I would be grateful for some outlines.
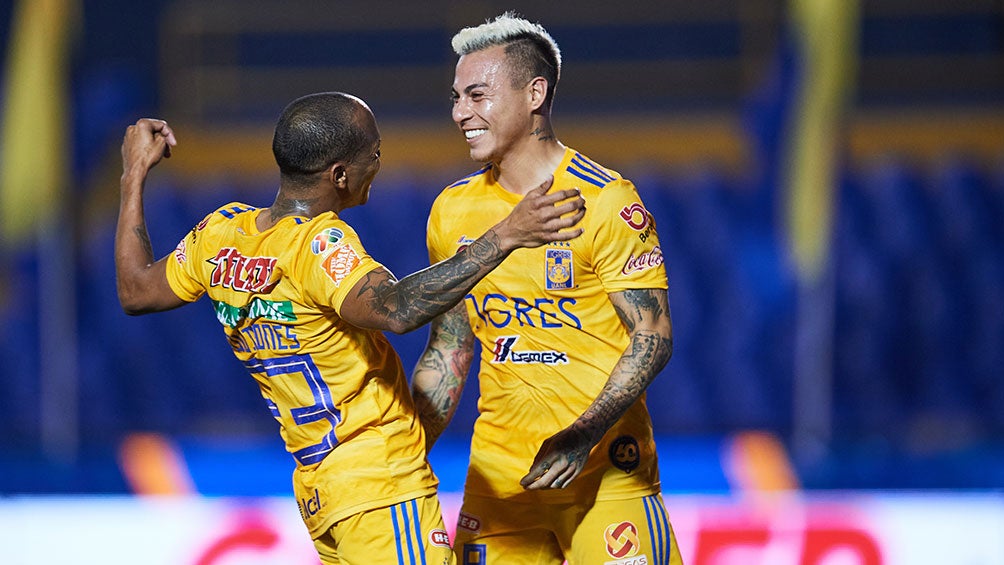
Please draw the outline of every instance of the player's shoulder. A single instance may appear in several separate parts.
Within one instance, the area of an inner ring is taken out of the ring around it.
[[[630,194],[636,190],[632,182],[622,176],[618,171],[602,165],[584,154],[573,149],[568,149],[565,158],[556,174],[557,188],[577,188],[587,202],[606,201],[612,199],[616,200],[620,199],[622,194]]]
[[[239,218],[243,214],[257,210],[257,207],[240,202],[235,201],[223,205],[207,215],[203,221],[204,223],[215,222],[231,222]]]
[[[492,164],[486,164],[474,172],[473,172],[449,184],[444,188],[444,192],[451,191],[482,182],[487,179],[487,173],[491,170]]]

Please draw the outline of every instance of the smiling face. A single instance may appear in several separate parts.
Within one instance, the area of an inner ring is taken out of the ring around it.
[[[457,63],[452,91],[453,105],[452,118],[464,133],[469,145],[471,158],[480,162],[499,162],[529,140],[529,135],[533,127],[532,100],[527,87],[513,89],[504,46],[496,46],[462,56]]]

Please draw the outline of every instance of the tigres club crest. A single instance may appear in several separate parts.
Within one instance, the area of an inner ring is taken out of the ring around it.
[[[546,265],[545,269],[546,283],[546,289],[551,290],[569,289],[573,288],[574,283],[573,270],[573,258],[571,249],[558,249],[548,248],[546,251]]]

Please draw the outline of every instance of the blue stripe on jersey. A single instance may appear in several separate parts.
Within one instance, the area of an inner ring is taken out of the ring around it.
[[[576,153],[571,162],[577,165],[583,169],[592,173],[604,180],[611,182],[615,178],[604,169],[596,163],[591,161],[580,154]]]
[[[256,209],[252,206],[247,206],[243,207],[239,206],[233,206],[227,209],[220,209],[218,212],[225,217],[229,219],[233,219],[237,214],[239,214]]]
[[[452,188],[470,183],[473,178],[486,172],[490,169],[492,165],[488,164],[477,171],[457,181],[452,184],[447,186],[446,188]]]
[[[570,165],[571,166],[566,167],[566,171],[579,178],[600,188],[603,188],[607,183],[592,177]]]
[[[422,534],[420,518],[416,499],[412,499],[410,503],[413,514],[414,524],[414,535],[418,546],[420,558],[419,563],[426,565],[426,560],[424,542]]]

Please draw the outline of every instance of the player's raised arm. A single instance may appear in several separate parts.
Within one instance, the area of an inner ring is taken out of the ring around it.
[[[550,242],[570,240],[582,234],[582,228],[575,227],[585,215],[585,201],[576,190],[565,190],[548,193],[551,183],[550,179],[527,194],[509,215],[456,255],[397,281],[386,269],[377,269],[361,278],[344,301],[340,313],[342,318],[357,326],[403,333],[416,329],[454,306],[485,276],[517,248],[537,247]]]
[[[178,144],[173,131],[164,120],[143,118],[127,128],[122,145],[123,172],[120,182],[120,206],[115,238],[116,281],[119,300],[124,311],[131,315],[167,310],[186,303],[176,296],[169,286],[166,275],[165,258],[155,262],[151,242],[148,234],[143,206],[143,193],[148,172],[163,158],[170,157],[172,147]]]

